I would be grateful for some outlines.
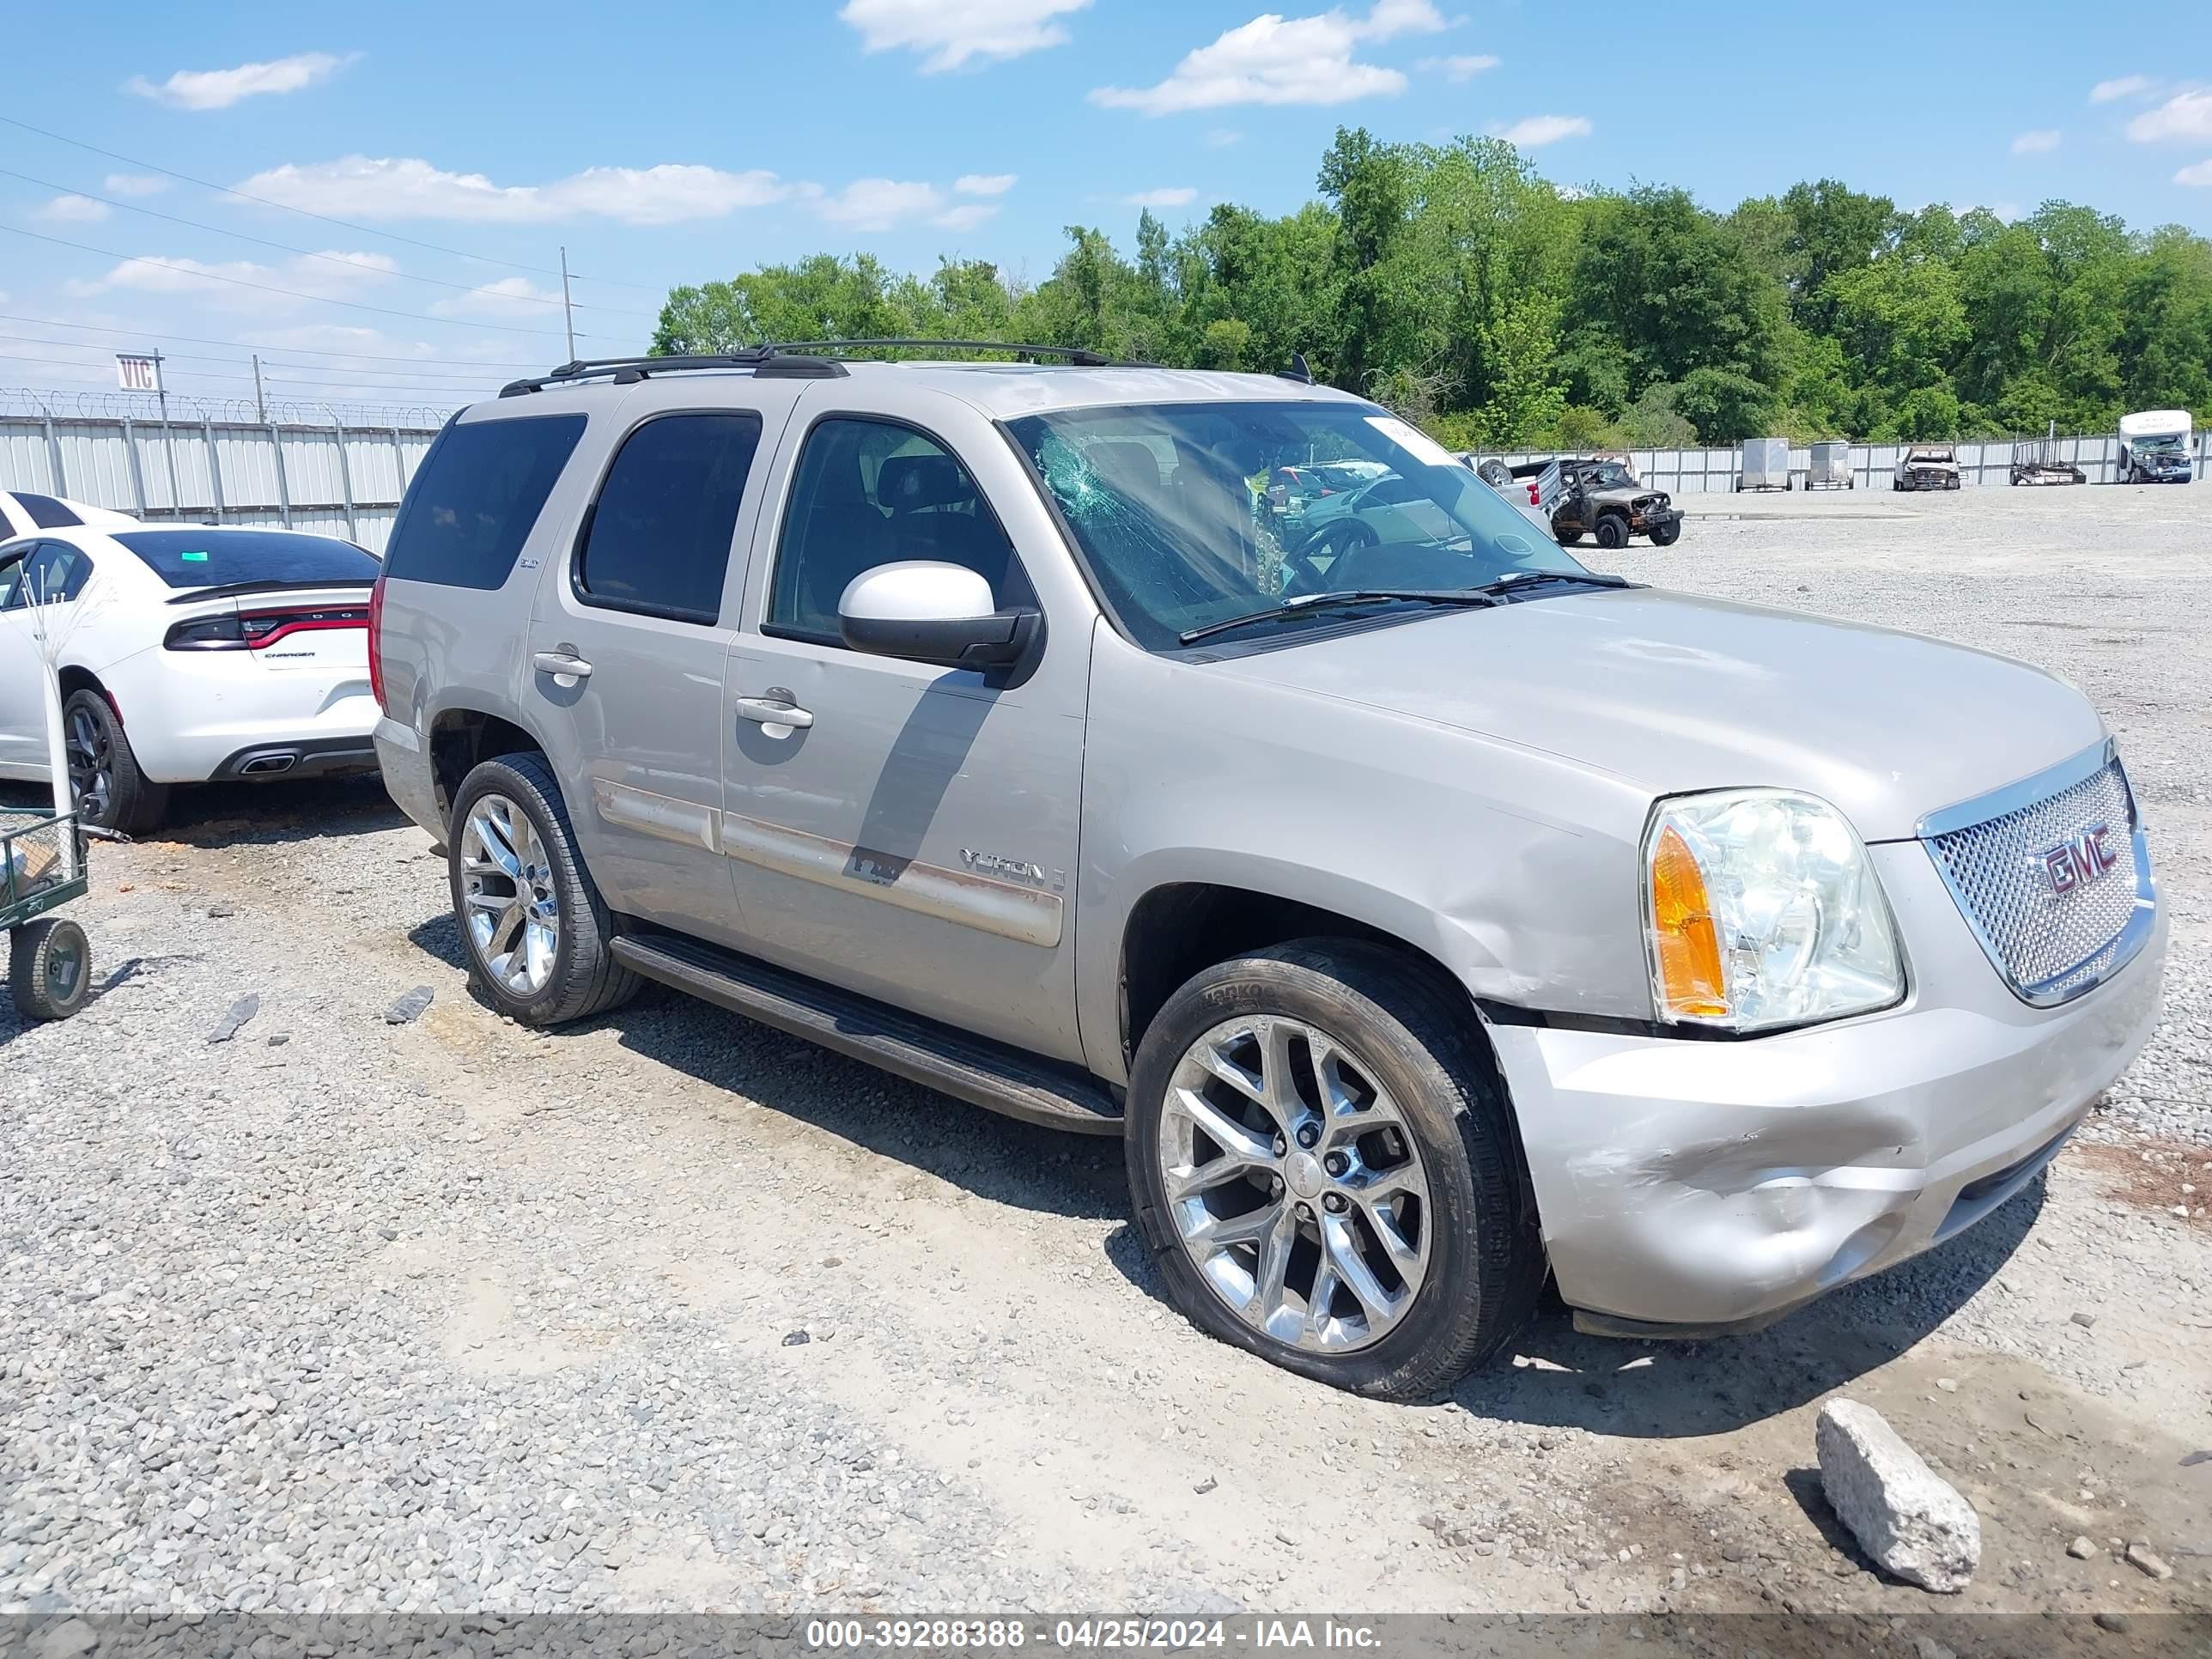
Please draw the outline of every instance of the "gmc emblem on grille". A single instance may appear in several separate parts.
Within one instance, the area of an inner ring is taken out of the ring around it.
[[[2037,861],[2053,895],[2063,895],[2107,873],[2118,861],[2118,855],[2108,847],[2109,826],[2102,823],[2094,825],[2078,836],[2039,854]]]

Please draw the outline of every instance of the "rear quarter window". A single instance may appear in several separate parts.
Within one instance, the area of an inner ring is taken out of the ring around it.
[[[586,423],[582,413],[495,419],[450,425],[440,434],[410,485],[386,548],[385,570],[394,579],[489,590],[502,586]]]

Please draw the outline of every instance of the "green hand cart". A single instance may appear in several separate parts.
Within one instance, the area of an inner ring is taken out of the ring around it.
[[[89,891],[85,835],[76,814],[9,814],[0,819],[0,927],[9,934],[10,988],[16,1009],[27,1021],[66,1018],[84,1006],[90,987],[92,957],[84,928],[73,920],[47,914]]]

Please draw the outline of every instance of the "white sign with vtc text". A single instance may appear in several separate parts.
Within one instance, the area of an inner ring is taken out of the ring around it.
[[[118,385],[124,391],[158,392],[161,390],[159,357],[150,356],[118,353],[116,356]]]

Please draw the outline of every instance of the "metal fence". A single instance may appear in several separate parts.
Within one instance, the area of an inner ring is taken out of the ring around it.
[[[408,481],[437,434],[434,425],[350,426],[339,418],[323,423],[214,419],[171,420],[0,412],[0,489],[59,495],[147,520],[270,526],[338,534],[380,552]],[[1640,478],[1676,495],[1732,491],[1740,474],[1740,453],[1733,447],[1629,451]],[[1995,440],[1954,446],[1964,488],[2008,484],[2014,441]],[[2055,458],[2079,466],[2091,483],[2112,481],[2120,442],[2116,434],[2059,438],[2050,447]],[[1849,450],[1854,488],[1886,489],[1905,446],[1853,444]],[[2212,473],[2212,432],[2194,435],[2197,481]],[[1791,451],[1791,483],[1803,489],[1810,451],[1802,446]],[[1501,456],[1509,464],[1553,459],[1558,452],[1524,452]]]
[[[1627,451],[1640,478],[1648,485],[1678,495],[1734,491],[1741,471],[1741,450],[1732,447],[1694,449],[1637,449]],[[2057,437],[2046,447],[2051,459],[2079,466],[2089,483],[2114,482],[2120,441],[2116,434]],[[2009,485],[2014,439],[1995,439],[1954,445],[1963,488]],[[1849,447],[1851,489],[1889,489],[1896,463],[1912,445],[1854,443]],[[2198,432],[2194,435],[2195,480],[2202,483],[2212,471],[2212,433]],[[1802,490],[1810,462],[1809,447],[1798,445],[1790,451],[1791,487]],[[1500,455],[1509,465],[1549,460],[1569,452],[1536,451]]]
[[[275,526],[343,536],[380,552],[407,483],[437,434],[434,427],[392,425],[375,427],[207,419],[169,422],[0,412],[0,489],[55,495],[132,514],[146,520]]]

